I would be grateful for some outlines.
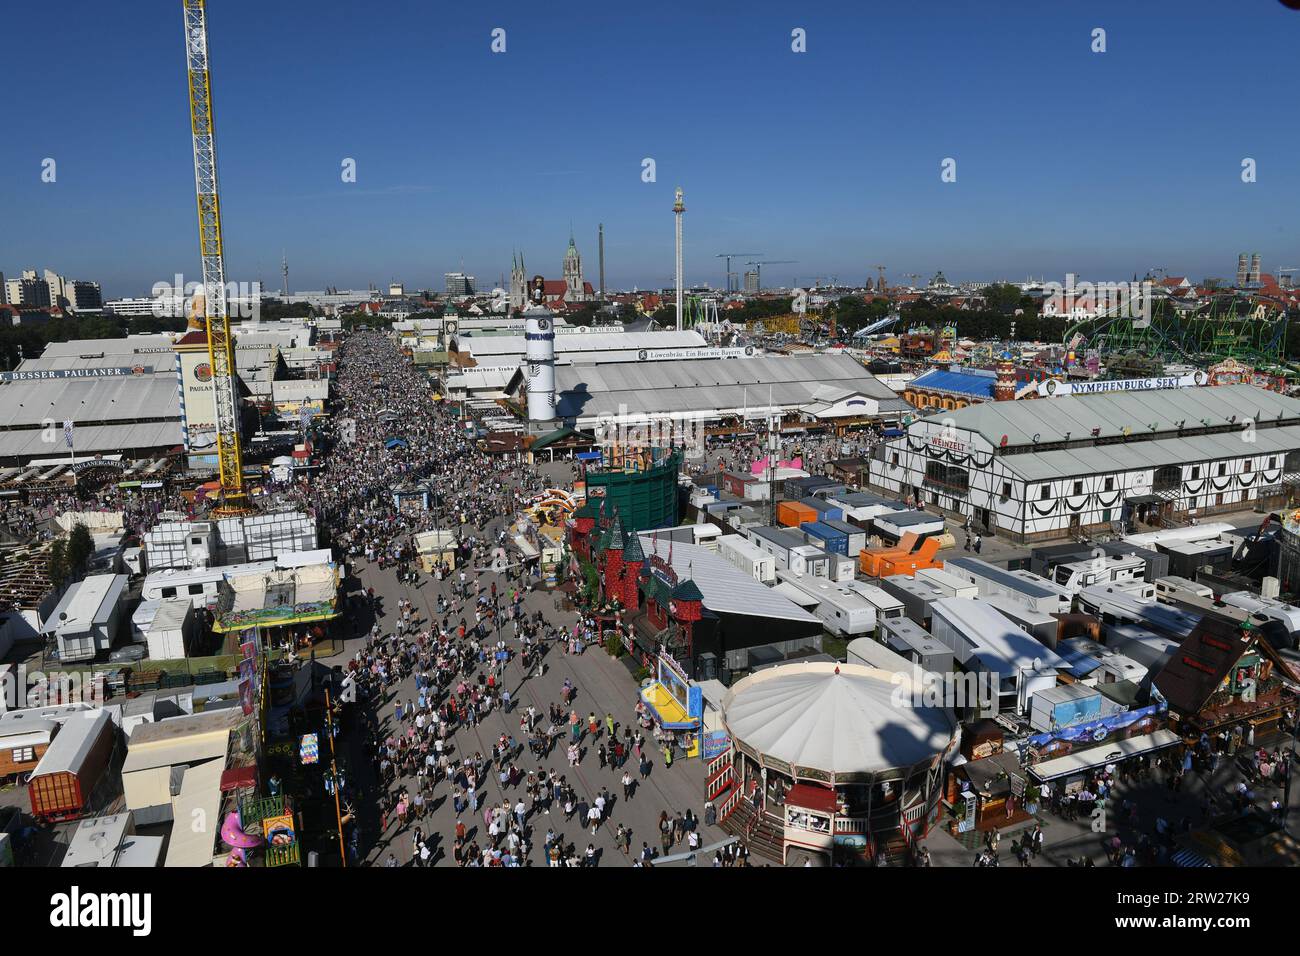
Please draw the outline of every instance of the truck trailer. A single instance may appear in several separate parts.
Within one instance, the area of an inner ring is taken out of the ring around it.
[[[40,762],[30,774],[28,789],[32,815],[43,822],[56,822],[77,819],[89,808],[92,794],[108,767],[114,750],[116,729],[107,710],[98,707],[64,719]]]

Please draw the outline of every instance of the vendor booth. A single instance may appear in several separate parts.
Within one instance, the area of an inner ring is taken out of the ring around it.
[[[664,651],[657,656],[655,677],[646,681],[640,691],[641,713],[644,727],[656,723],[662,730],[671,732],[679,752],[686,757],[700,756],[703,698],[700,688],[688,679],[678,664]]]

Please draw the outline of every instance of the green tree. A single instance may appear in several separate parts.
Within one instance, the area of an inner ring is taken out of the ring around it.
[[[93,539],[87,527],[81,523],[76,523],[70,532],[66,549],[67,566],[70,574],[74,576],[81,574],[86,568],[88,562],[94,551],[94,544]]]
[[[67,542],[61,538],[54,541],[50,549],[47,559],[47,571],[49,583],[57,588],[62,585],[69,575],[69,569],[67,557]]]
[[[988,310],[1005,315],[1014,314],[1015,310],[1021,306],[1022,293],[1018,287],[1007,283],[993,283],[984,289],[982,294]]]

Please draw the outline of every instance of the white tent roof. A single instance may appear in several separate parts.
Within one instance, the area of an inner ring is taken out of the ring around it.
[[[679,580],[692,579],[703,595],[705,607],[711,611],[765,617],[816,624],[819,620],[787,598],[784,593],[768,587],[734,566],[716,552],[704,546],[673,541],[671,551],[671,565]],[[641,544],[647,558],[656,552],[655,535],[651,532],[640,532]],[[667,561],[670,551],[667,541],[660,541],[657,546],[658,555]]]
[[[758,672],[734,685],[724,701],[724,719],[732,736],[762,754],[797,767],[808,767],[836,774],[864,773],[908,767],[942,754],[953,739],[954,722],[946,709],[933,707],[896,707],[893,695],[902,689],[910,701],[910,676],[855,665],[807,662],[778,666]]]

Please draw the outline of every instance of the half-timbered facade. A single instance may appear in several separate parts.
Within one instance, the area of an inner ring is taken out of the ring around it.
[[[956,515],[970,516],[976,525],[1020,541],[1047,539],[1108,527],[1130,518],[1150,523],[1286,503],[1290,488],[1300,484],[1300,401],[1245,384],[1216,387],[1197,386],[1148,391],[1128,390],[1027,402],[991,402],[931,415],[913,422],[902,437],[876,447],[869,469],[873,489]]]

